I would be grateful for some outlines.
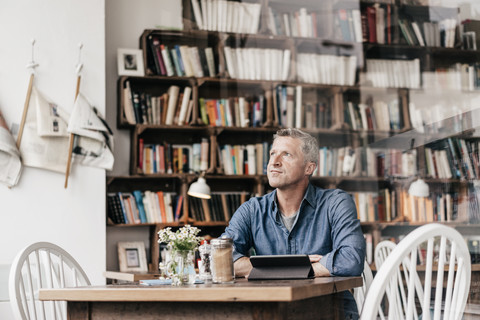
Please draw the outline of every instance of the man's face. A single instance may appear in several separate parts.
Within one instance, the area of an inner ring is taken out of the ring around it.
[[[270,186],[274,188],[279,188],[286,187],[297,184],[299,182],[304,179],[307,174],[307,164],[305,164],[305,157],[301,150],[301,140],[289,137],[278,137],[274,142],[270,153],[270,157],[267,169],[267,174]]]

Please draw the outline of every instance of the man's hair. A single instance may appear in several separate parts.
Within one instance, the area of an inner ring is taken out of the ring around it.
[[[277,131],[274,135],[274,140],[280,137],[289,137],[299,139],[302,143],[301,149],[305,157],[305,162],[313,162],[318,166],[319,158],[319,149],[317,140],[314,137],[307,133],[295,128],[284,128],[286,129],[281,129]]]

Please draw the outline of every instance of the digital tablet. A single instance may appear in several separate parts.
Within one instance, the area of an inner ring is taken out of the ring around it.
[[[249,257],[253,267],[253,268],[248,277],[248,280],[269,280],[292,279],[306,279],[314,277],[313,269],[308,255],[261,255]]]

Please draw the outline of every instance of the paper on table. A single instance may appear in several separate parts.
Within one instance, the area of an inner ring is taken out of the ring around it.
[[[161,285],[170,285],[172,284],[172,280],[170,279],[150,279],[146,280],[141,280],[138,282],[142,285],[150,286]],[[194,284],[203,284],[204,282],[204,281],[196,278]]]

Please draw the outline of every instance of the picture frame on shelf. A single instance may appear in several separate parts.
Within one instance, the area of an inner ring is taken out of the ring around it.
[[[146,255],[145,245],[143,241],[134,241],[132,242],[118,242],[117,247],[118,247],[118,251],[119,267],[121,272],[147,272],[148,270],[147,264]]]
[[[142,50],[138,49],[118,48],[117,51],[117,62],[118,72],[119,76],[144,76],[145,74],[143,57]]]

